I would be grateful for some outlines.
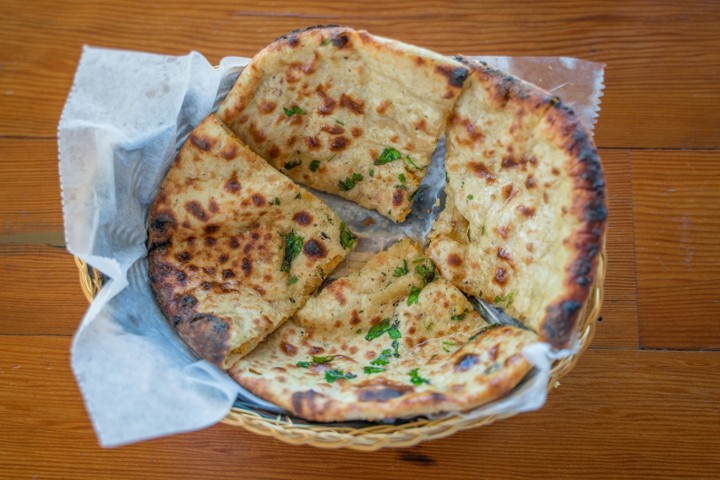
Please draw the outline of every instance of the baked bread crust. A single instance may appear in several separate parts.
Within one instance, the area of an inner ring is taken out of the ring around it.
[[[294,180],[319,190],[335,194],[373,210],[395,221],[402,221],[409,212],[413,196],[426,172],[433,151],[444,130],[447,118],[468,74],[468,69],[461,63],[427,50],[346,27],[334,26],[320,26],[292,32],[278,39],[258,53],[244,70],[216,113],[247,145],[271,164]]]
[[[199,356],[222,368],[228,368],[297,310],[352,248],[352,235],[329,207],[270,166],[237,139],[215,116],[211,115],[193,131],[178,153],[148,214],[149,239],[148,252],[150,285],[160,309],[177,331]]]
[[[595,277],[598,258],[604,239],[606,208],[602,167],[593,142],[572,111],[557,98],[537,87],[469,58],[456,57],[471,69],[471,74],[450,118],[446,133],[446,170],[448,175],[446,206],[430,232],[428,252],[442,274],[467,293],[501,305],[511,314],[538,332],[543,340],[558,348],[568,346],[575,337],[579,313],[588,296]]]
[[[303,418],[320,422],[404,418],[441,412],[467,410],[505,395],[517,385],[532,367],[520,353],[525,346],[538,340],[533,332],[512,327],[490,328],[472,308],[463,294],[445,279],[433,279],[432,268],[418,244],[406,238],[372,257],[363,268],[328,285],[289,320],[231,369],[230,374],[245,388]]]

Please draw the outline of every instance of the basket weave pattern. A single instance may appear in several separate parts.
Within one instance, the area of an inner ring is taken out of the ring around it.
[[[397,425],[388,425],[382,424],[360,427],[341,427],[330,424],[299,424],[286,417],[267,418],[252,410],[235,406],[222,421],[229,425],[242,427],[258,434],[270,436],[290,444],[299,445],[310,445],[321,448],[347,448],[363,451],[372,451],[387,447],[407,447],[415,445],[423,441],[445,437],[462,430],[488,425],[498,420],[511,417],[516,414],[510,413],[470,418],[454,415],[433,419],[418,419],[414,421]],[[580,342],[582,348],[575,354],[557,361],[551,369],[548,390],[553,389],[561,378],[572,370],[582,353],[589,345],[594,335],[596,323],[603,300],[603,289],[606,267],[606,254],[604,248],[599,257],[595,282],[588,299],[580,314],[578,329],[581,333]],[[103,275],[76,257],[82,291],[90,302],[103,285]]]

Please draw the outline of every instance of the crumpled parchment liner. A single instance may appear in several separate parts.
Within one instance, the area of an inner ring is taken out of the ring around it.
[[[234,403],[277,414],[283,411],[245,391],[220,370],[193,355],[166,322],[152,298],[147,275],[145,218],[147,210],[181,141],[219,103],[248,59],[227,57],[216,70],[197,52],[179,57],[85,47],[59,126],[58,138],[66,240],[68,251],[104,273],[107,281],[81,321],[72,346],[72,366],[101,446],[113,446],[203,428],[222,420]],[[361,237],[358,248],[333,275],[340,275],[399,237],[407,235],[422,241],[428,230],[444,183],[442,141],[408,220],[398,227],[380,216],[330,195],[320,194]],[[535,83],[557,95],[573,108],[592,132],[602,92],[603,65],[569,58],[530,58],[478,57],[490,64]],[[472,416],[532,410],[544,405],[551,361],[570,352],[552,352],[545,343],[528,347],[526,354],[537,368],[511,396],[467,413]],[[368,216],[376,222],[367,226]]]

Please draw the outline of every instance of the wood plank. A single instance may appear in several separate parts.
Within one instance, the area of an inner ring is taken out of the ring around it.
[[[59,183],[57,143],[54,139],[39,140],[17,139],[0,139],[0,156],[3,162],[3,186],[0,190],[0,236],[17,235],[34,232],[63,231],[62,214]]]
[[[633,191],[637,268],[640,346],[655,348],[720,349],[720,322],[709,320],[716,318],[720,299],[720,241],[720,152],[673,152],[633,151],[632,156]]]
[[[96,442],[73,377],[68,366],[69,337],[0,337],[0,430],[0,464],[8,478],[85,479],[112,478],[241,478],[312,479],[321,477],[357,479],[380,478],[444,478],[449,480],[474,477],[503,478],[712,478],[720,471],[720,432],[717,428],[719,417],[720,386],[717,381],[720,352],[669,352],[608,350],[588,351],[541,410],[408,449],[391,449],[369,454],[343,450],[328,451],[287,445],[223,424],[200,431],[113,449],[101,449]]]
[[[488,1],[480,6],[469,1],[456,3],[401,1],[390,4],[378,0],[366,4],[360,13],[355,5],[308,1],[300,9],[294,1],[274,2],[272,6],[241,6],[227,0],[191,5],[165,1],[162,6],[134,0],[110,5],[99,0],[58,2],[42,0],[20,9],[14,1],[0,5],[0,24],[5,34],[0,41],[3,53],[0,90],[4,95],[4,107],[0,113],[0,136],[53,136],[83,44],[178,54],[194,49],[204,53],[212,63],[226,55],[250,55],[279,35],[298,27],[322,23],[344,23],[450,54],[523,55],[559,55],[574,56],[607,63],[606,88],[597,135],[599,145],[607,147],[718,148],[716,129],[720,113],[714,106],[720,104],[720,89],[716,88],[720,69],[720,3],[696,1],[678,3],[646,0],[641,9],[634,2],[570,2],[542,7],[533,2]],[[630,119],[643,118],[642,125],[629,129]],[[690,49],[693,61],[687,62]]]
[[[25,335],[31,334],[72,335],[77,328],[88,305],[83,295],[78,279],[78,271],[71,255],[63,248],[23,244],[0,244],[0,284],[4,286],[0,291],[0,309],[3,313],[0,323],[0,334]]]
[[[601,314],[603,321],[598,323],[592,346],[596,348],[638,347],[637,303],[635,273],[635,260],[632,207],[630,160],[630,150],[601,150],[600,154],[605,174],[609,216],[608,216],[606,249],[607,253],[607,269],[604,287],[605,298]]]

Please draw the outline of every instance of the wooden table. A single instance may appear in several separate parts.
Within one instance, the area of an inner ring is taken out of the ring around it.
[[[260,2],[219,1],[197,2],[3,0],[0,4],[0,174],[0,310],[0,478],[321,478],[681,478],[720,478],[720,233],[720,3],[647,1],[565,2],[536,1],[434,2],[387,0],[349,4],[279,0],[268,7]],[[99,448],[68,363],[71,338],[87,306],[79,286],[74,261],[64,248],[57,166],[56,129],[83,44],[178,54],[197,49],[213,62],[226,55],[250,56],[273,38],[300,26],[343,23],[451,54],[573,56],[606,63],[606,88],[596,137],[606,173],[610,211],[605,305],[593,345],[541,410],[408,449],[365,453],[295,447],[222,424],[200,431],[109,450]]]

